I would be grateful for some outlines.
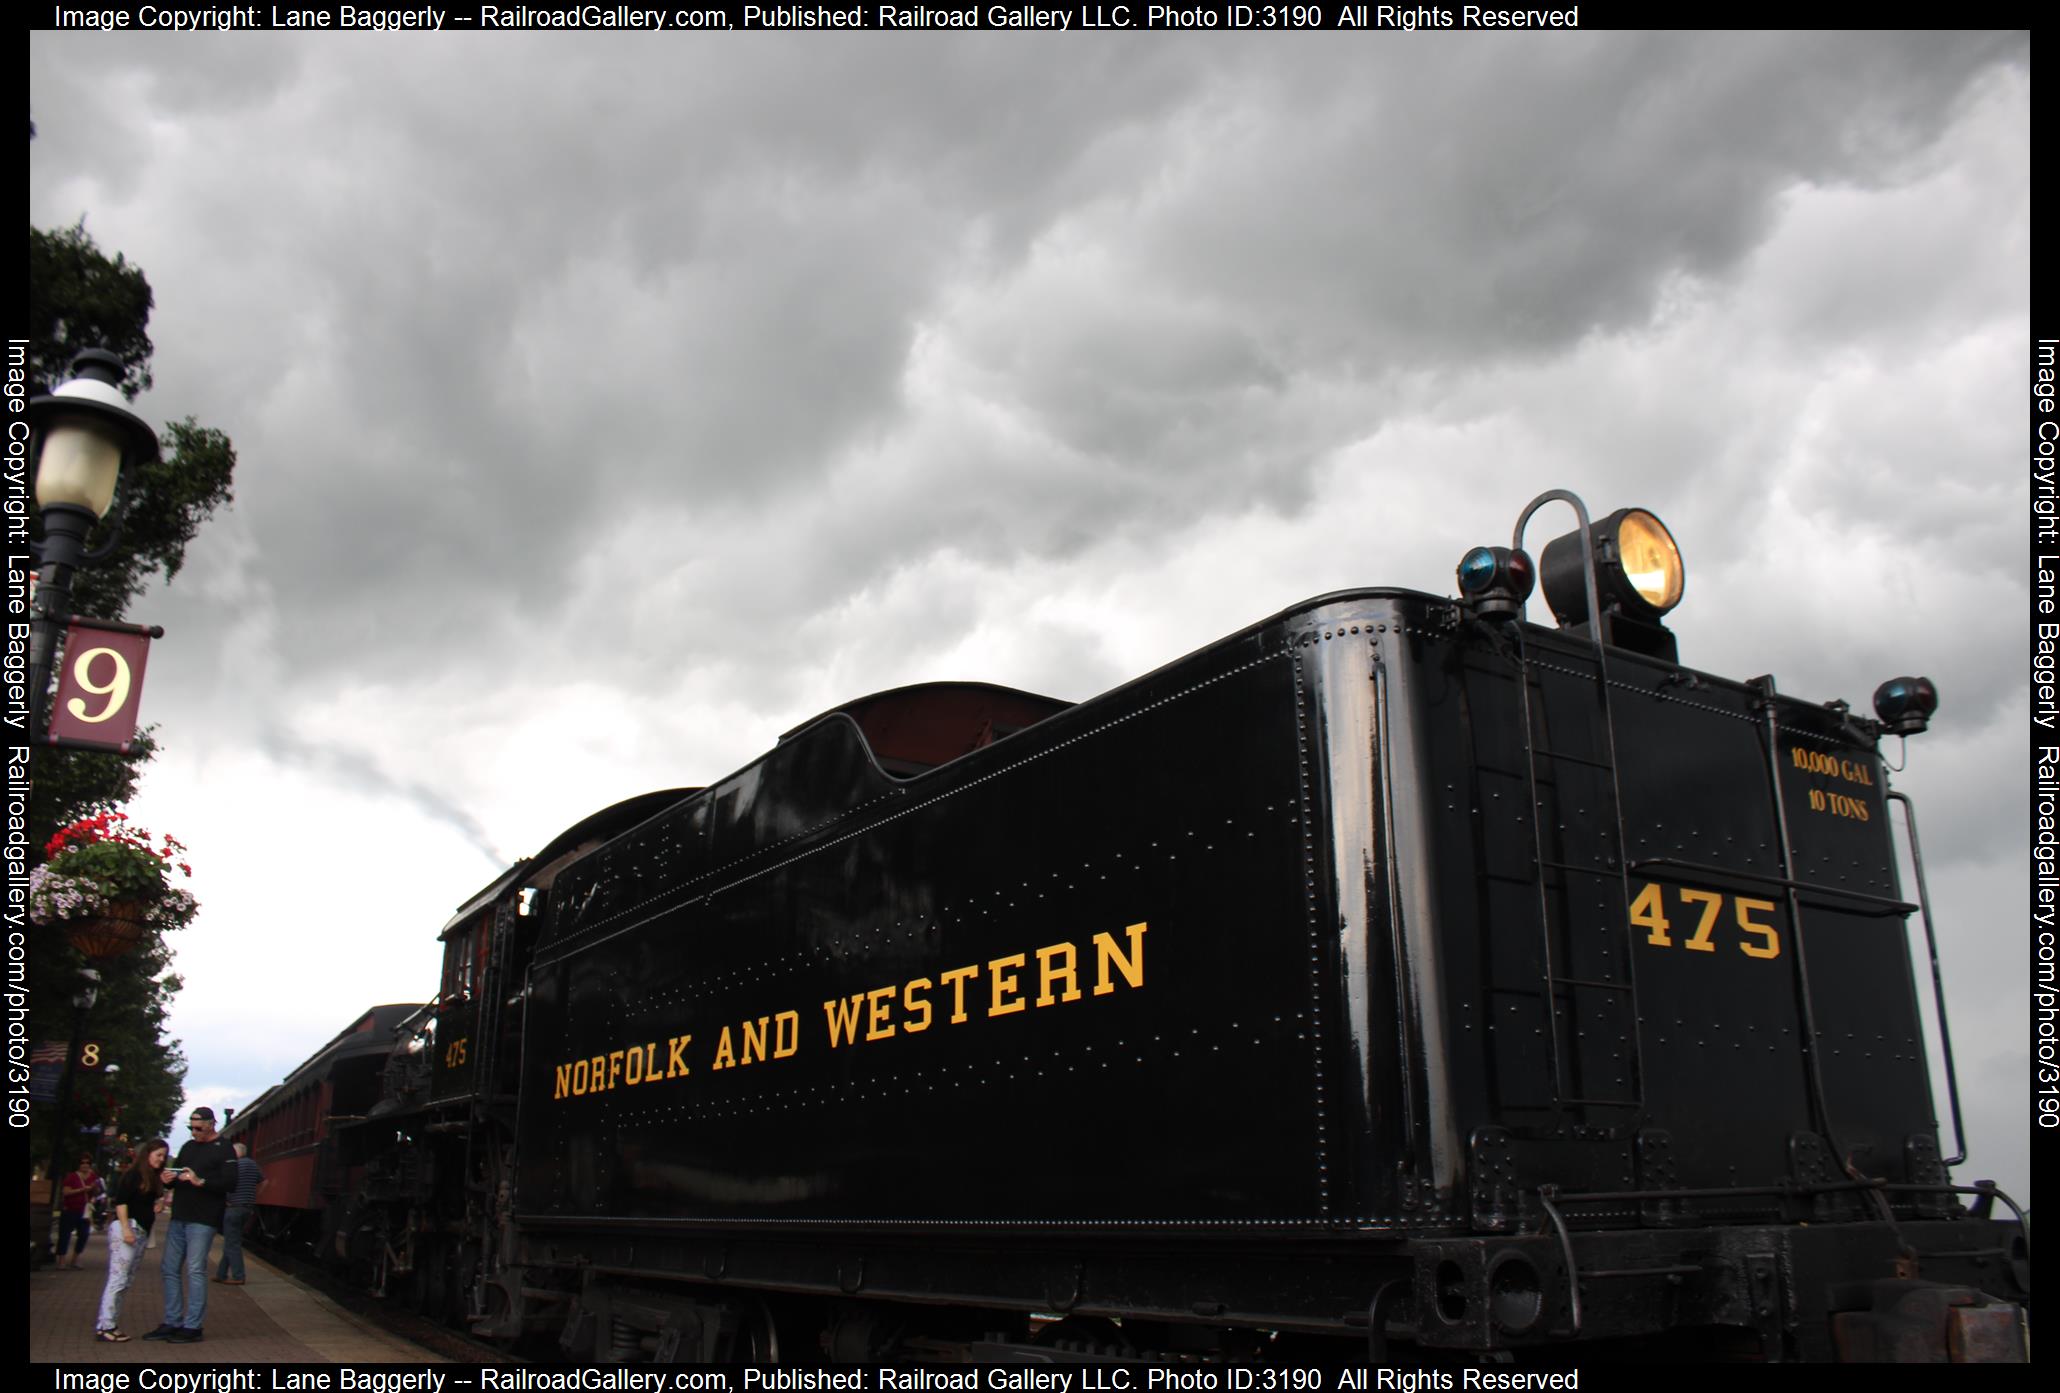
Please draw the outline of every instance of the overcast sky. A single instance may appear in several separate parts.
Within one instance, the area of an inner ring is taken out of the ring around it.
[[[161,624],[144,709],[163,739],[135,813],[189,843],[204,913],[179,944],[190,1102],[243,1105],[371,1003],[425,998],[438,977],[437,930],[463,898],[591,810],[652,788],[713,782],[808,716],[860,693],[913,681],[968,677],[1080,700],[1316,592],[1371,583],[1446,592],[1466,546],[1504,540],[1523,503],[1549,486],[1656,510],[1681,541],[1690,579],[1674,624],[1687,663],[1860,707],[1889,675],[1934,675],[1944,708],[1896,781],[1921,808],[1975,1153],[1963,1171],[2028,1193],[2024,1008],[2028,253],[2028,41],[2023,35],[326,35],[36,35],[31,36],[31,221],[86,228],[148,272],[157,383],[139,409],[227,430],[240,453],[235,500],[131,617]]]

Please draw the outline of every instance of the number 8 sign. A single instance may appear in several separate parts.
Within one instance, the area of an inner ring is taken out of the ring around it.
[[[126,754],[132,752],[150,640],[162,634],[162,629],[76,617],[70,621],[65,638],[63,662],[50,721],[48,743],[57,746],[100,750]]]

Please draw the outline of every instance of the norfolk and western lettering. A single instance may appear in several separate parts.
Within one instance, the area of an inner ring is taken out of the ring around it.
[[[1096,933],[1085,952],[1073,942],[1061,942],[871,989],[821,1002],[825,1041],[830,1049],[852,1048],[951,1026],[1140,989],[1145,985],[1144,944],[1148,923],[1127,925],[1121,935]],[[693,1032],[626,1044],[554,1066],[554,1101],[691,1077]],[[803,1014],[787,1010],[721,1026],[702,1065],[710,1072],[791,1058],[803,1048]]]

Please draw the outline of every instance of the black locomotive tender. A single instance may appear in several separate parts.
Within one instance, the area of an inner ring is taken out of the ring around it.
[[[1681,666],[1662,617],[1682,595],[1679,552],[1651,513],[1626,508],[1593,525],[1573,495],[1551,492],[1526,508],[1511,548],[1476,547],[1459,565],[1457,601],[1394,588],[1335,592],[1296,606],[1078,705],[977,683],[903,687],[827,712],[715,785],[644,795],[592,815],[482,889],[448,922],[443,987],[428,1007],[367,1017],[392,1039],[375,1104],[287,1132],[268,1161],[315,1154],[307,1194],[271,1208],[376,1287],[497,1341],[552,1339],[573,1359],[1227,1358],[1682,1353],[1818,1359],[2022,1359],[2030,1272],[2024,1225],[1993,1212],[1995,1187],[1956,1185],[1939,1139],[1908,921],[1929,911],[1902,898],[1895,841],[1883,737],[1923,731],[1937,696],[1922,678],[1884,683],[1872,719]],[[1555,630],[1526,622],[1525,522],[1557,500],[1581,523],[1541,554]],[[270,1096],[236,1120],[259,1136]]]

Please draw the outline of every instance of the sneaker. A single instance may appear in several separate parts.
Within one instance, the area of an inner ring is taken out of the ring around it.
[[[180,1328],[168,1325],[161,1325],[141,1336],[145,1340],[168,1340],[178,1333]]]
[[[202,1328],[175,1329],[167,1338],[168,1342],[177,1343],[191,1343],[200,1341],[204,1338]]]

